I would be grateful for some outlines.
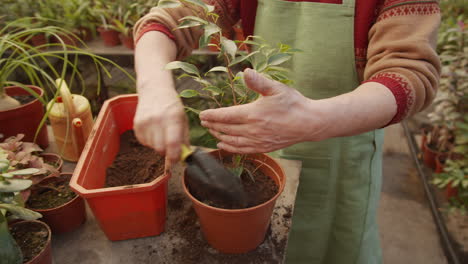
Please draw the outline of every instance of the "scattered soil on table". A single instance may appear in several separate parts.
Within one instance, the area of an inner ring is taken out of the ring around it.
[[[271,227],[267,231],[266,237],[263,243],[259,245],[257,249],[243,254],[223,254],[212,248],[203,237],[198,220],[197,216],[192,206],[188,206],[184,209],[184,204],[189,204],[189,201],[183,201],[188,198],[181,195],[173,195],[168,198],[168,211],[182,211],[176,221],[168,224],[174,227],[168,227],[168,236],[171,237],[172,245],[171,255],[173,263],[196,264],[202,263],[223,264],[227,263],[234,264],[277,264],[282,263],[285,252],[286,242],[286,236],[280,239],[278,235],[273,233]],[[276,218],[281,226],[287,226],[291,219],[291,207],[283,207],[286,213],[283,217],[277,216]],[[175,238],[183,239],[184,243],[177,240]]]
[[[246,207],[241,207],[237,204],[233,204],[230,202],[223,199],[223,197],[219,197],[214,193],[210,191],[199,190],[195,190],[189,186],[190,193],[196,198],[206,204],[214,207],[226,209],[237,209],[248,208],[256,206],[266,202],[276,195],[278,192],[278,187],[273,179],[263,173],[256,164],[249,160],[246,160],[243,165],[244,167],[244,171],[241,175],[241,179],[243,187],[247,195],[248,202]],[[232,160],[232,157],[227,157],[222,160],[225,167],[230,168],[234,167]]]
[[[62,205],[66,203],[76,197],[76,195],[69,186],[69,182],[71,175],[65,178],[62,176],[55,181],[50,181],[46,184],[39,183],[32,188],[31,194],[27,201],[27,207],[34,209],[48,209],[57,207]]]
[[[31,102],[36,99],[33,95],[13,95],[15,96],[10,96],[12,97],[18,101],[22,105],[26,104],[30,102]]]
[[[47,244],[48,236],[48,230],[43,226],[34,222],[29,224],[21,224],[14,226],[10,229],[12,235],[21,249],[23,256],[23,264],[29,261],[39,254],[43,250]]]
[[[148,183],[152,181],[164,173],[164,157],[160,155],[154,150],[139,143],[134,134],[134,130],[129,130],[120,135],[120,149],[113,163],[107,168],[106,187],[112,187]]]

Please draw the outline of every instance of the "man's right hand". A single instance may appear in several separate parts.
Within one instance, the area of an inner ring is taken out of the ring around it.
[[[176,53],[176,47],[173,41],[160,32],[155,31],[145,33],[137,43],[135,53],[135,61],[137,76],[137,87],[139,99],[134,120],[134,129],[137,139],[143,144],[154,149],[169,158],[171,163],[175,163],[180,160],[181,150],[181,144],[189,144],[188,123],[182,102],[176,91],[171,71],[164,69],[165,65],[175,59]]]
[[[166,92],[158,94],[158,97],[153,99],[140,97],[134,120],[134,129],[137,139],[143,144],[154,149],[160,153],[167,156],[173,165],[180,160],[181,148],[182,144],[189,144],[188,140],[189,136],[188,131],[189,131],[187,118],[182,103],[175,90],[164,90]],[[152,88],[157,90],[157,87]]]

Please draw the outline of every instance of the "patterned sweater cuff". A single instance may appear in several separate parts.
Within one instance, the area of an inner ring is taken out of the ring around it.
[[[400,75],[392,73],[380,73],[375,75],[366,82],[377,82],[387,87],[393,94],[395,98],[397,105],[397,111],[392,120],[386,125],[384,127],[397,123],[403,120],[408,114],[410,108],[413,102],[413,99],[411,91],[409,87],[409,83],[404,79]]]
[[[141,28],[138,32],[136,32],[134,37],[135,41],[135,45],[139,40],[145,33],[152,31],[158,31],[164,34],[169,38],[174,41],[175,41],[175,37],[174,36],[168,28],[164,25],[159,23],[153,22],[148,22],[147,24],[142,27]]]

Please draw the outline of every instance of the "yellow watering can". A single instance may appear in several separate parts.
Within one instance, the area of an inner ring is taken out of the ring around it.
[[[93,121],[89,101],[83,96],[75,94],[71,94],[69,88],[63,79],[57,79],[56,82],[58,88],[61,96],[48,103],[47,109],[50,109],[49,118],[53,131],[58,150],[61,156],[65,159],[71,161],[76,161],[78,160],[93,126]]]

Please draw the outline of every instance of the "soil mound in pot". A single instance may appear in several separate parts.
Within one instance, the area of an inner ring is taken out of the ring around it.
[[[278,193],[278,187],[273,179],[263,173],[256,164],[249,160],[246,160],[243,165],[244,167],[244,171],[241,176],[242,185],[247,195],[248,202],[246,207],[242,208],[225,201],[221,199],[219,199],[210,192],[205,191],[188,187],[191,194],[200,201],[208,205],[219,208],[228,209],[241,209],[253,207],[259,205],[268,201]],[[233,167],[232,161],[232,157],[225,157],[222,162],[227,168]]]
[[[33,209],[48,209],[57,207],[62,205],[73,199],[76,195],[69,186],[71,175],[69,176],[47,184],[42,184],[40,183],[35,186],[34,187],[30,196],[27,201],[27,207]]]
[[[22,224],[13,226],[10,230],[11,234],[14,238],[16,242],[21,249],[23,256],[23,263],[26,263],[31,260],[35,257],[47,246],[48,238],[48,232],[47,228],[41,225],[32,223],[30,224]]]
[[[165,159],[154,150],[139,143],[136,138],[133,130],[129,130],[120,135],[120,149],[114,161],[107,169],[106,183],[105,187],[112,187],[130,185],[148,183],[152,181],[164,173],[164,165]]]

